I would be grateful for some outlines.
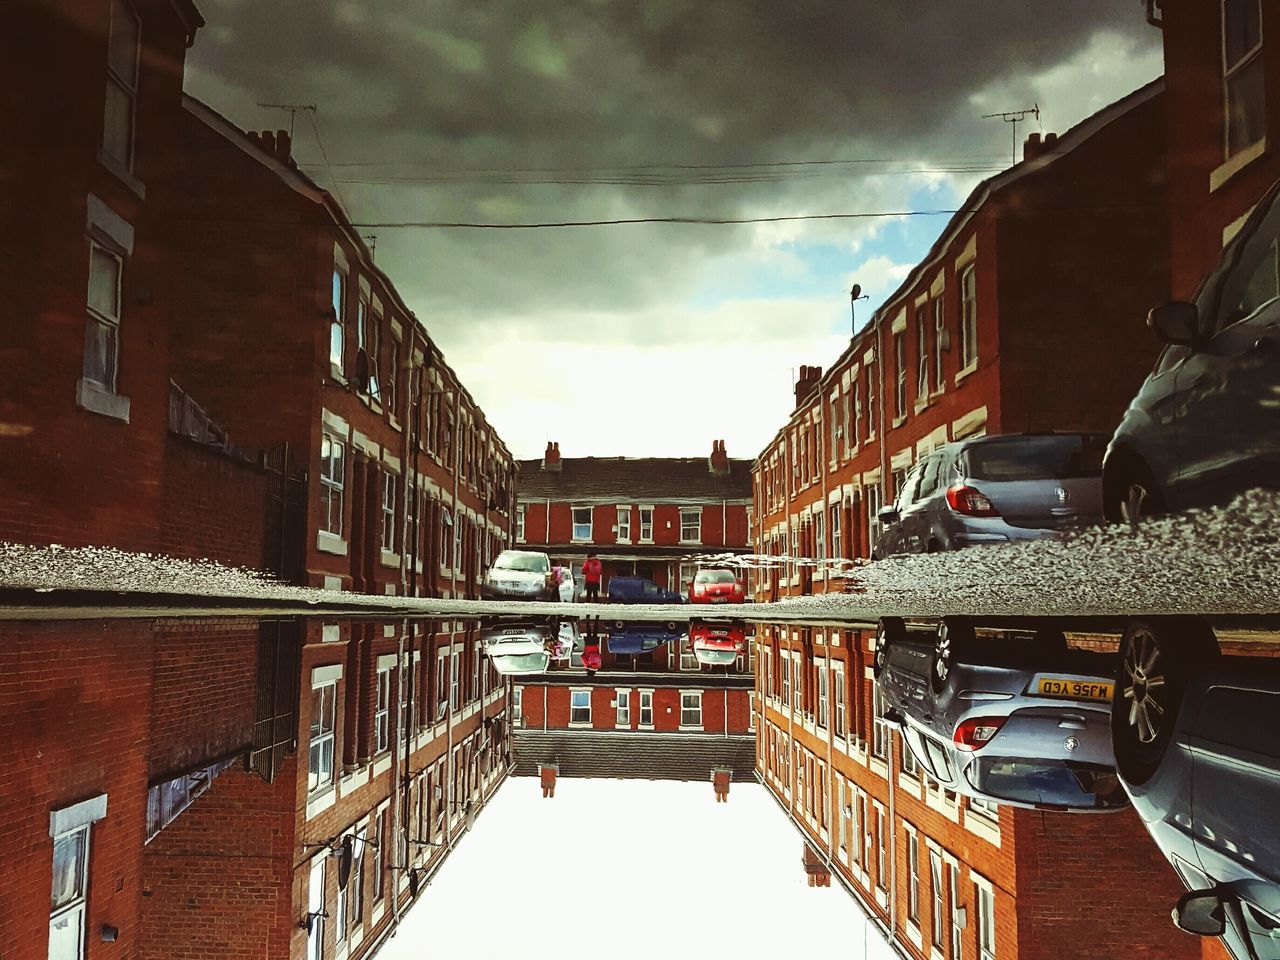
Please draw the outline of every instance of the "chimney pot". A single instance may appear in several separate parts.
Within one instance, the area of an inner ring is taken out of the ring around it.
[[[291,136],[288,131],[282,129],[275,132],[276,155],[279,160],[289,166],[293,165],[291,154]]]
[[[1024,160],[1031,160],[1038,156],[1042,151],[1041,135],[1037,132],[1028,135],[1024,143]]]
[[[558,443],[554,443],[549,441],[545,450],[542,465],[543,471],[561,471],[562,468],[561,459]]]
[[[263,130],[260,135],[260,144],[263,150],[274,157],[276,156],[276,140],[274,131]]]
[[[1044,134],[1043,145],[1043,150],[1046,152],[1056,147],[1059,138],[1057,133],[1051,133],[1053,132]]]

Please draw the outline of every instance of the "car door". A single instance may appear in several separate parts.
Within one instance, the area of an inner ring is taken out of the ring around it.
[[[1280,884],[1280,740],[1276,736],[1276,718],[1280,716],[1280,673],[1273,664],[1241,660],[1243,665],[1207,680],[1197,703],[1189,697],[1183,709],[1189,709],[1187,745],[1192,752],[1192,814],[1197,853],[1205,870],[1218,882],[1261,879]]]
[[[1179,472],[1172,507],[1222,502],[1253,486],[1280,486],[1276,473],[1280,460],[1280,206],[1274,198],[1269,208],[1252,219],[1228,249],[1219,268],[1197,298],[1203,340],[1184,360],[1177,371]]]

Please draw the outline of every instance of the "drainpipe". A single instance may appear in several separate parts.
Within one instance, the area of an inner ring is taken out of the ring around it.
[[[402,810],[399,803],[391,810],[393,822],[401,825],[400,835],[403,842],[397,846],[400,864],[408,864],[408,833],[407,824],[403,816],[408,810],[409,759],[410,755],[403,731],[397,728],[393,748],[393,780],[391,797],[398,798],[403,788],[404,797]],[[398,878],[392,880],[393,921],[392,929],[398,926],[401,917]],[[397,681],[400,666],[403,662],[405,633],[408,629],[408,619],[402,620],[402,627],[397,646]],[[405,775],[401,777],[400,754],[400,746],[402,742],[406,743],[405,756]],[[412,703],[411,700],[407,712],[412,720]],[[404,697],[405,691],[398,691],[399,696]],[[380,842],[386,842],[380,838]]]
[[[884,373],[884,365],[882,361],[881,337],[882,333],[882,310],[878,310],[875,315],[875,349],[874,360],[877,370],[879,383],[878,390],[879,407],[878,426],[878,441],[880,449],[880,475],[879,484],[880,488],[879,507],[885,506],[885,492],[887,488],[888,466],[887,438],[885,433],[886,425],[885,415],[886,401]]]

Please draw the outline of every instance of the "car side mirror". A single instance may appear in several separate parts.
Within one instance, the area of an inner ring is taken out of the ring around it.
[[[1226,926],[1224,903],[1222,896],[1215,888],[1210,890],[1191,891],[1181,896],[1172,912],[1172,919],[1176,926],[1186,932],[1205,937],[1221,936]]]
[[[1149,313],[1147,323],[1162,342],[1173,345],[1195,347],[1199,341],[1199,323],[1198,310],[1195,304],[1179,301],[1173,301],[1156,306]]]
[[[897,508],[893,506],[887,506],[880,509],[877,516],[881,523],[896,523],[900,518],[900,514]]]

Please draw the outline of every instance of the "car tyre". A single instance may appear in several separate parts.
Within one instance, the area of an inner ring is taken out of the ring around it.
[[[887,617],[879,619],[874,653],[873,668],[873,676],[878,679],[887,665],[889,650],[892,646],[905,640],[906,634],[905,622],[899,617]]]
[[[1212,629],[1196,618],[1171,618],[1134,621],[1126,628],[1120,643],[1120,660],[1111,703],[1111,727],[1117,770],[1128,784],[1141,785],[1151,778],[1158,768],[1171,740],[1187,684],[1192,677],[1214,662],[1221,655]]]
[[[1135,529],[1142,521],[1165,512],[1164,499],[1150,470],[1137,458],[1125,457],[1104,479],[1104,516],[1110,522],[1127,523]]]
[[[968,659],[973,649],[975,635],[973,625],[963,618],[946,617],[939,621],[936,632],[934,650],[930,665],[930,686],[935,694],[941,694],[946,687],[957,663]]]

